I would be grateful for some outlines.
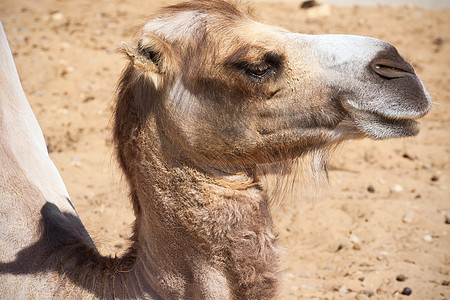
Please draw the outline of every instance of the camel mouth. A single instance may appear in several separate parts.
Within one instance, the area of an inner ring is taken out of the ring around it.
[[[416,120],[422,117],[427,112],[411,112],[407,113],[400,111],[394,114],[388,114],[367,109],[360,107],[350,100],[348,100],[343,103],[352,120],[352,122],[357,128],[368,136],[374,139],[384,139],[416,136],[420,131],[420,125]]]
[[[380,115],[372,113],[372,116],[376,118],[376,120],[372,120],[373,124],[371,124],[370,128],[375,130],[368,132],[370,136],[378,139],[383,138],[404,137],[415,136],[419,134],[420,130],[420,125],[415,119],[397,118],[390,118]],[[380,134],[380,127],[385,130]]]

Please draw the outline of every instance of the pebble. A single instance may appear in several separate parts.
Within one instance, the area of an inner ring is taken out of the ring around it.
[[[75,157],[72,157],[71,164],[77,167],[81,168],[81,164],[80,160],[77,156],[73,156]]]
[[[412,158],[409,154],[405,153],[401,156],[404,158],[410,160],[414,160],[414,158]]]
[[[53,13],[51,16],[52,20],[55,21],[60,21],[64,19],[64,15],[61,13]]]
[[[442,285],[445,286],[449,286],[450,285],[450,281],[446,280],[444,280],[443,282],[442,280]]]
[[[305,9],[307,9],[313,7],[317,5],[317,2],[314,0],[310,0],[306,1],[303,1],[300,6],[300,8]]]
[[[83,101],[85,103],[93,100],[96,98],[93,96],[88,96],[86,97],[85,97]]]
[[[354,273],[352,277],[353,278],[355,278],[362,282],[363,280],[364,282],[365,278],[364,273],[360,272],[362,271],[358,271]]]
[[[408,278],[403,274],[399,274],[396,278],[396,280],[402,282],[406,280]]]
[[[414,213],[413,215],[413,212],[408,212],[403,216],[402,221],[407,224],[413,223],[412,222]]]
[[[441,37],[437,37],[439,38],[436,38],[433,42],[435,45],[440,46],[446,41]]]
[[[351,235],[350,235],[349,239],[352,243],[353,245],[353,249],[358,250],[362,249],[361,248],[361,242],[358,236],[357,236],[353,234]]]
[[[401,192],[405,189],[401,186],[402,185],[396,184],[392,186],[391,189],[392,192]]]
[[[425,235],[423,239],[425,240],[423,241],[430,242],[432,241],[432,236],[430,235]]]
[[[368,297],[372,297],[374,294],[374,292],[370,289],[365,289],[364,292],[364,294],[368,296]]]
[[[436,175],[434,175],[430,178],[432,179],[430,180],[435,182],[439,180],[439,177]]]
[[[367,191],[370,193],[374,193],[375,192],[375,188],[374,187],[370,185],[370,186],[367,187]]]
[[[348,290],[346,286],[344,285],[343,285],[339,288],[339,292],[340,294],[344,294],[348,293]]]
[[[379,261],[383,261],[388,260],[388,256],[384,254],[381,254],[379,255],[375,258]]]
[[[450,217],[446,217],[445,222],[445,224],[450,224]]]
[[[403,295],[407,295],[408,296],[412,294],[412,290],[408,287],[406,287],[402,290],[401,294]]]

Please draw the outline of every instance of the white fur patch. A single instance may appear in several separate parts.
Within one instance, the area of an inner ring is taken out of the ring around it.
[[[183,40],[189,40],[189,37],[194,35],[201,26],[206,16],[204,13],[197,11],[189,11],[187,12],[183,12],[172,15],[167,14],[156,18],[148,22],[143,28],[142,33],[144,36],[148,33],[152,33],[162,37],[171,42]]]
[[[170,92],[170,97],[175,105],[177,109],[182,115],[187,116],[192,112],[192,109],[196,107],[196,99],[184,85],[181,78],[177,78]]]
[[[288,32],[287,36],[292,42],[293,46],[298,45],[303,49],[299,52],[307,51],[307,55],[312,55],[312,59],[316,60],[325,69],[329,69],[340,66],[345,68],[347,66],[351,67],[355,64],[362,66],[374,59],[379,52],[386,49],[387,43],[374,38],[351,35],[308,35]],[[305,53],[299,53],[299,55],[305,55]]]

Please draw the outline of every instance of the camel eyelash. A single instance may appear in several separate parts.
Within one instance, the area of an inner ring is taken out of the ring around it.
[[[248,57],[249,49],[245,48],[237,51],[226,60],[225,64],[235,70],[240,71],[247,80],[251,80],[253,82],[260,83],[269,79],[280,73],[284,60],[284,56],[274,52],[265,52],[261,51],[259,57],[254,57],[251,59]]]
[[[249,75],[256,78],[257,79],[261,80],[268,75],[272,73],[274,73],[274,69],[269,65],[265,64],[258,64],[256,65],[250,65],[246,66],[244,70],[245,74]]]
[[[260,62],[256,63],[245,63],[241,65],[246,74],[251,76],[257,79],[262,80],[269,75],[273,75],[278,72],[282,65],[283,59],[280,55],[273,53],[268,52],[264,55]]]

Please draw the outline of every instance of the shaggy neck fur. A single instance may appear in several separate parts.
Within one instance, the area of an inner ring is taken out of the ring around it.
[[[215,179],[193,167],[162,160],[163,154],[154,148],[149,154],[147,149],[142,149],[146,160],[142,160],[134,167],[140,176],[132,176],[130,182],[135,188],[133,195],[140,206],[135,231],[139,260],[151,270],[148,275],[163,283],[157,286],[158,293],[169,299],[188,298],[218,299],[222,298],[251,299],[273,298],[276,284],[277,265],[271,219],[269,215],[267,199],[257,185],[241,190],[217,184]],[[149,136],[141,140],[152,140]],[[140,134],[146,135],[147,131]]]
[[[140,101],[133,83],[142,85],[145,78],[128,79],[136,74],[131,66],[124,75],[119,91],[116,113],[115,136],[119,161],[129,182],[136,219],[133,238],[134,242],[129,256],[136,256],[136,263],[132,268],[132,273],[143,273],[148,282],[162,298],[175,299],[201,298],[206,299],[271,299],[275,297],[278,271],[278,259],[267,197],[250,171],[235,175],[217,175],[220,171],[200,167],[171,145],[160,126],[155,107],[150,104],[146,107]]]

